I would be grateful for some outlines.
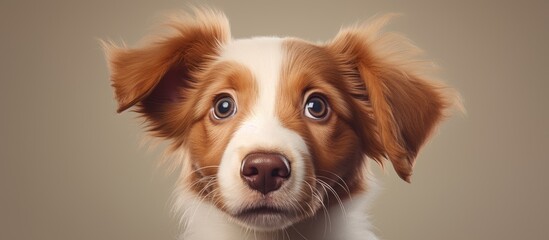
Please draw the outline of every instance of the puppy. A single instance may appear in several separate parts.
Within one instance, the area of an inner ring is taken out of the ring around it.
[[[417,153],[443,117],[445,110],[453,104],[453,96],[444,85],[426,79],[422,74],[423,67],[414,58],[418,50],[405,39],[395,34],[379,32],[389,17],[382,17],[365,24],[343,29],[330,42],[317,44],[294,38],[260,37],[245,39],[232,39],[227,19],[222,13],[207,9],[196,9],[193,14],[181,14],[173,17],[166,23],[168,31],[153,36],[141,46],[134,48],[120,47],[110,42],[103,42],[109,65],[119,113],[133,107],[145,119],[150,135],[170,142],[171,163],[181,172],[175,191],[175,210],[182,216],[182,240],[207,239],[376,239],[364,211],[375,188],[375,182],[368,172],[368,162],[389,160],[400,177],[409,183]]]

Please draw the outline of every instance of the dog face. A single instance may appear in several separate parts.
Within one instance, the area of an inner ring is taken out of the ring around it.
[[[183,149],[186,153],[185,162],[177,163],[186,166],[178,183],[197,196],[215,206],[237,222],[249,228],[265,230],[281,229],[314,215],[323,207],[335,203],[368,189],[367,181],[363,177],[365,160],[372,159],[381,163],[384,158],[389,159],[400,177],[409,182],[416,154],[450,103],[443,93],[443,88],[422,78],[413,66],[405,52],[412,49],[405,40],[396,36],[377,32],[387,19],[381,19],[369,25],[342,30],[330,43],[316,44],[293,38],[259,38],[231,40],[227,19],[222,14],[208,10],[196,10],[194,15],[172,19],[168,24],[174,32],[138,48],[121,48],[109,43],[104,44],[108,56],[120,112],[134,105],[147,121],[151,135],[171,141],[173,151]]]

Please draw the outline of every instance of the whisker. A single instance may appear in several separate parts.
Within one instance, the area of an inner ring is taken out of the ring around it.
[[[317,191],[319,190],[316,190],[312,192],[313,197],[318,200],[318,204],[319,203],[323,210],[325,220],[324,223],[324,234],[323,232],[324,238],[327,234],[327,230],[329,229],[331,233],[331,229],[332,223],[331,225],[331,220],[328,209],[327,208],[324,203],[324,202],[321,197],[320,192]],[[313,189],[311,185],[307,182],[304,182],[308,185]],[[327,219],[327,223],[326,221]]]
[[[348,185],[346,183],[342,177],[335,173],[327,170],[318,170],[324,172],[331,174],[339,179],[341,181],[335,181],[335,183],[339,185],[348,193],[349,197],[351,197],[350,189]],[[319,177],[324,177],[322,176],[316,176]],[[325,176],[324,178],[326,178]],[[339,183],[340,182],[342,183]]]
[[[197,172],[201,171],[205,169],[215,168],[219,168],[219,166],[212,165],[210,166],[205,166],[195,169],[193,169],[190,173],[189,171],[189,175],[187,176],[189,176]]]
[[[194,208],[193,214],[191,215],[189,219],[193,219],[198,209],[205,199],[202,195],[202,198],[201,196],[205,190],[206,192],[210,185],[211,187],[212,182],[216,181],[217,179],[216,177],[212,177],[208,182],[204,188],[198,193],[198,202],[196,202],[196,198],[194,202],[193,200],[193,205],[196,204]]]
[[[308,240],[308,238],[307,238],[301,233],[300,233],[296,227],[292,225],[291,227],[293,228],[295,232],[305,240]]]
[[[328,189],[333,194],[336,199],[337,200],[342,212],[346,220],[347,214],[344,205],[341,199],[338,195],[336,191],[324,181],[320,179],[317,179],[318,182],[322,185],[324,189]]]
[[[288,238],[288,240],[291,240],[291,238],[287,230],[285,229],[283,229],[284,232]]]

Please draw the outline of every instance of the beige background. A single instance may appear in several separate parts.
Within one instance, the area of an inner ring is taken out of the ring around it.
[[[426,51],[426,56],[441,66],[440,77],[459,90],[463,96],[468,113],[465,117],[455,117],[444,123],[429,145],[420,154],[412,184],[405,184],[391,171],[378,174],[385,188],[373,206],[373,220],[382,239],[549,239],[549,190],[547,177],[549,161],[546,151],[549,147],[549,78],[549,26],[548,1],[428,1],[343,1],[336,3],[277,1],[209,1],[211,5],[224,10],[230,19],[234,36],[273,35],[296,36],[315,41],[330,39],[341,26],[366,19],[377,13],[397,12],[404,13],[388,29],[403,32]],[[172,180],[154,163],[159,153],[140,146],[141,130],[132,113],[117,115],[104,58],[96,38],[124,39],[128,43],[134,43],[146,33],[163,11],[186,7],[185,1],[3,1],[0,5],[0,239],[81,240],[140,239],[175,239],[176,225],[170,215],[169,200]]]

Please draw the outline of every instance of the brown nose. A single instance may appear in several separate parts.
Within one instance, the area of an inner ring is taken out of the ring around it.
[[[290,177],[290,168],[289,161],[283,156],[279,154],[267,153],[253,153],[247,155],[242,162],[241,171],[241,175],[243,178],[251,188],[265,194],[276,190],[280,188],[284,181]]]

